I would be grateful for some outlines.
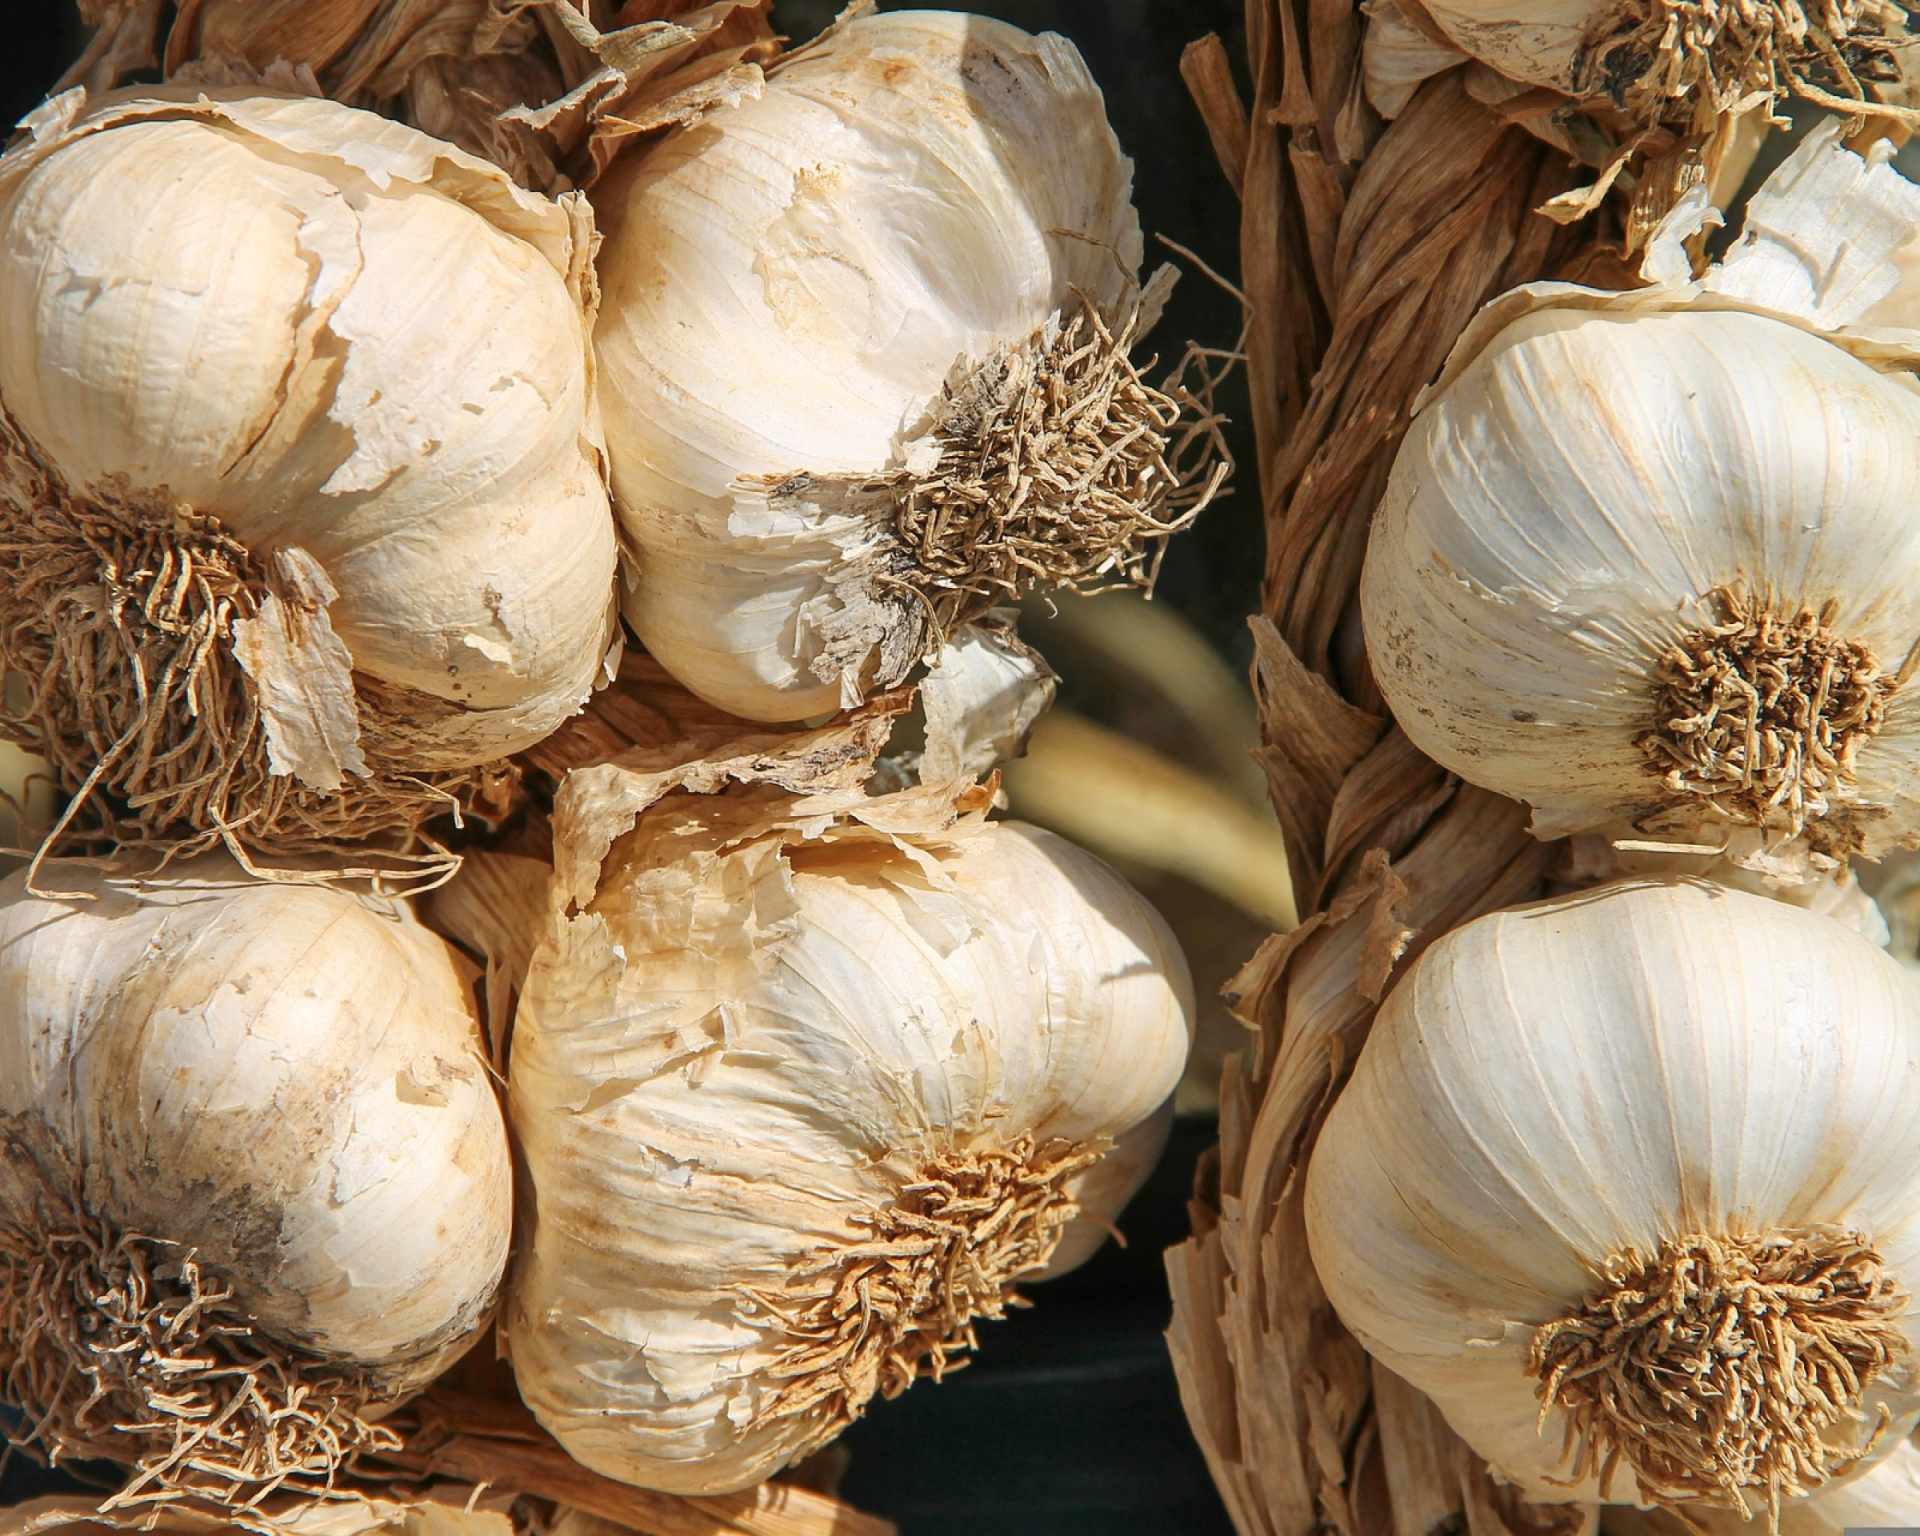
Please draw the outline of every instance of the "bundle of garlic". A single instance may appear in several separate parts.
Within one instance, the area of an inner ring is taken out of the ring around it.
[[[1730,852],[1780,873],[1915,843],[1920,825],[1920,714],[1902,693],[1920,653],[1920,531],[1910,514],[1910,488],[1920,474],[1920,332],[1902,329],[1905,244],[1920,210],[1920,192],[1886,165],[1884,148],[1864,159],[1843,148],[1832,128],[1814,134],[1751,207],[1743,242],[1700,282],[1688,282],[1684,242],[1710,210],[1683,206],[1649,251],[1650,288],[1620,293],[1540,283],[1492,302],[1463,336],[1436,388],[1419,404],[1372,526],[1360,594],[1373,673],[1397,721],[1419,749],[1470,782],[1530,804],[1541,837],[1588,831]]]
[[[1085,1258],[1151,1166],[1190,1041],[1191,992],[1183,961],[1153,911],[1093,858],[1034,828],[984,821],[985,791],[813,792],[754,783],[709,796],[667,792],[685,777],[603,768],[576,774],[562,794],[556,824],[558,910],[532,960],[514,1027],[510,1107],[529,1176],[525,1220],[502,1326],[521,1393],[540,1421],[586,1467],[639,1486],[687,1493],[742,1489],[831,1440],[873,1400],[962,1365],[981,1321],[1021,1302],[1015,1285]]]
[[[898,682],[956,626],[1022,588],[1151,584],[1167,537],[1204,507],[1228,474],[1216,417],[1180,382],[1154,387],[1128,353],[1155,318],[1171,272],[1136,286],[1142,248],[1124,160],[1081,58],[1065,40],[958,13],[909,12],[856,19],[780,64],[762,95],[615,167],[593,194],[605,234],[598,341],[616,505],[639,567],[625,612],[646,648],[694,692],[749,720],[795,720],[822,713]]]
[[[1842,926],[1785,904],[1697,882],[1629,882],[1478,919],[1436,941],[1389,996],[1311,1157],[1305,1217],[1315,1267],[1340,1318],[1377,1359],[1427,1394],[1494,1471],[1542,1500],[1601,1499],[1768,1514],[1893,1447],[1920,1419],[1912,1294],[1920,1275],[1920,1002],[1897,962]]]
[[[63,903],[27,895],[24,871],[0,886],[0,1398],[22,1409],[26,1443],[57,1459],[106,1457],[135,1467],[115,1507],[193,1493],[217,1508],[243,1505],[276,1489],[323,1491],[350,1457],[394,1443],[378,1418],[462,1355],[488,1321],[507,1258],[513,1190],[505,1124],[482,1056],[468,973],[403,905],[329,888],[259,884],[225,859],[206,859],[146,881],[122,881],[82,867],[57,870],[82,899]]]
[[[613,634],[615,537],[602,477],[588,341],[593,299],[589,210],[521,192],[498,170],[421,134],[322,100],[223,90],[144,89],[88,104],[72,92],[29,119],[29,136],[0,163],[0,669],[28,678],[33,694],[0,728],[57,767],[74,831],[116,843],[306,851],[377,842],[406,847],[430,818],[499,797],[504,757],[539,740],[578,708],[605,667]]]

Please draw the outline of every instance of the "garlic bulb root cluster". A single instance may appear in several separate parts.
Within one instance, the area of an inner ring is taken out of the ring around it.
[[[502,759],[538,741],[578,708],[603,670],[613,632],[614,529],[604,486],[587,349],[593,300],[587,208],[524,194],[499,171],[410,130],[327,101],[237,90],[144,88],[87,104],[77,92],[44,107],[0,166],[0,546],[0,668],[29,679],[31,700],[4,719],[8,736],[52,761],[74,802],[69,827],[95,841],[203,849],[220,843],[277,853],[411,845],[425,822],[461,807],[496,810],[512,784]]]
[[[1820,1436],[1843,1422],[1864,1385],[1905,1355],[1908,1341],[1898,1324],[1912,1300],[1865,1238],[1845,1231],[1773,1231],[1757,1236],[1690,1235],[1664,1238],[1651,1256],[1629,1249],[1606,1257],[1603,1288],[1535,1331],[1527,1357],[1544,1407],[1563,1411],[1569,1479],[1598,1478],[1604,1496],[1617,1462],[1628,1462],[1644,1493],[1665,1503],[1705,1498],[1745,1511],[1748,1491],[1755,1489],[1777,1521],[1782,1495],[1805,1492],[1801,1479],[1811,1473],[1817,1485],[1876,1449],[1886,1414],[1863,1444],[1834,1456]]]
[[[141,1503],[188,1493],[235,1505],[277,1490],[323,1491],[350,1457],[397,1444],[378,1418],[465,1352],[488,1322],[505,1264],[513,1194],[504,1120],[482,1059],[468,978],[449,949],[399,905],[334,889],[259,884],[228,860],[197,860],[151,882],[124,882],[81,867],[57,872],[88,899],[65,904],[29,896],[22,871],[0,887],[0,1395],[23,1410],[25,1444],[57,1459],[106,1457],[136,1467],[118,1502]]]
[[[1850,113],[1891,103],[1896,113],[1907,90],[1905,12],[1888,0],[1760,0],[1610,0],[1570,5],[1561,0],[1523,0],[1491,5],[1482,0],[1401,0],[1435,31],[1511,80],[1552,88],[1595,106],[1620,112],[1634,128],[1663,127],[1697,139],[1709,133],[1723,114],[1781,107],[1792,96]],[[1417,23],[1389,45],[1403,54],[1429,44]],[[1396,71],[1371,57],[1369,70],[1384,79]]]
[[[1436,941],[1389,996],[1311,1157],[1305,1211],[1315,1266],[1340,1317],[1378,1359],[1427,1394],[1496,1472],[1546,1500],[1614,1500],[1769,1515],[1847,1475],[1899,1442],[1920,1418],[1913,1293],[1920,1266],[1920,1131],[1909,1107],[1920,1080],[1920,1013],[1902,967],[1860,935],[1798,907],[1699,881],[1628,881],[1478,919]]]
[[[1194,357],[1158,386],[1131,352],[1157,318],[1172,272],[1138,283],[1142,246],[1124,160],[1082,59],[1066,41],[973,16],[908,11],[856,19],[773,70],[763,93],[615,168],[592,194],[605,235],[598,344],[616,505],[639,567],[626,614],[648,650],[693,691],[745,718],[790,721],[829,711],[899,682],[959,624],[1029,587],[1151,586],[1166,541],[1218,493],[1229,469],[1205,360]]]
[[[1920,605],[1906,576],[1920,561],[1906,487],[1920,470],[1920,392],[1890,363],[1904,348],[1855,349],[1792,319],[1680,293],[1605,301],[1585,290],[1548,285],[1499,303],[1465,337],[1440,387],[1415,415],[1371,534],[1361,588],[1372,669],[1396,718],[1420,749],[1472,782],[1531,804],[1539,835],[1597,832],[1774,857],[1792,843],[1810,868],[1911,843],[1920,831],[1920,717],[1906,693],[1920,649]]]
[[[1191,990],[1179,952],[1151,909],[1099,863],[1045,832],[983,821],[984,791],[794,794],[763,783],[695,797],[609,769],[572,778],[555,821],[561,890],[573,895],[534,955],[514,1029],[510,1099],[533,1195],[502,1327],[524,1400],[577,1460],[616,1479],[680,1493],[744,1488],[829,1441],[876,1399],[956,1369],[979,1341],[976,1324],[1020,1303],[1018,1286],[1087,1256],[1164,1141],[1164,1110],[1190,1047]]]

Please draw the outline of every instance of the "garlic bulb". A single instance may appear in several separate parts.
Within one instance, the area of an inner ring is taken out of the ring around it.
[[[1782,1511],[1777,1536],[1890,1536],[1920,1528],[1920,1445],[1909,1438],[1867,1469]],[[1601,1536],[1768,1536],[1768,1521],[1761,1515],[1748,1520],[1730,1511],[1688,1511],[1688,1524],[1670,1511],[1608,1510]]]
[[[513,1193],[504,1121],[481,1054],[469,979],[449,950],[401,905],[329,887],[257,884],[225,858],[176,865],[164,878],[132,882],[69,866],[58,877],[86,899],[60,903],[26,895],[23,871],[0,886],[0,1399],[21,1407],[32,1438],[58,1457],[110,1457],[139,1467],[125,1498],[188,1487],[217,1503],[241,1502],[276,1484],[309,1489],[327,1483],[344,1459],[388,1440],[374,1420],[457,1358],[486,1324],[505,1264]]]
[[[1389,0],[1371,24],[1365,58],[1370,97],[1392,116],[1411,94],[1406,85],[1464,57],[1478,60],[1513,82],[1551,88],[1600,111],[1618,110],[1637,126],[1662,125],[1685,133],[1704,134],[1718,115],[1771,107],[1793,96],[1840,110],[1857,110],[1858,102],[1904,103],[1911,95],[1905,56],[1910,46],[1906,13],[1891,0],[1843,0],[1815,7],[1800,0],[1771,0],[1767,5],[1677,4],[1670,0]]]
[[[895,684],[956,625],[1027,586],[1150,585],[1166,535],[1197,511],[1225,475],[1211,418],[1176,384],[1168,394],[1142,380],[1127,352],[1158,311],[1162,280],[1137,289],[1142,240],[1129,198],[1131,175],[1082,60],[1069,43],[973,15],[907,11],[855,20],[775,70],[764,93],[618,166],[593,192],[605,236],[598,341],[616,505],[638,566],[626,616],[649,651],[692,691],[746,719],[797,721]]]
[[[960,1366],[982,1320],[1019,1303],[1015,1282],[1092,1249],[1139,1176],[1101,1181],[1099,1156],[1111,1142],[1154,1151],[1153,1119],[1179,1079],[1189,1043],[1192,993],[1181,956],[1152,910],[1092,857],[1037,829],[979,820],[984,795],[927,792],[795,796],[765,786],[661,800],[613,843],[573,915],[556,918],[533,960],[514,1027],[510,1103],[531,1186],[503,1327],[521,1394],[539,1419],[584,1466],[639,1486],[685,1493],[742,1489],[828,1442],[879,1396]],[[574,784],[576,812],[631,790]],[[556,827],[564,863],[569,815],[564,803]]]
[[[1582,290],[1542,291],[1541,302],[1468,349],[1408,431],[1372,531],[1361,588],[1372,668],[1398,722],[1421,750],[1476,784],[1530,803],[1542,837],[1622,826],[1681,843],[1780,842],[1801,833],[1817,855],[1873,854],[1920,834],[1920,713],[1902,696],[1920,640],[1920,525],[1910,515],[1910,487],[1920,473],[1920,389],[1785,319],[1708,307],[1662,311],[1584,308]]]
[[[1913,1428],[1920,1406],[1911,1346],[1920,1323],[1911,1300],[1920,1268],[1920,1000],[1897,962],[1842,926],[1779,902],[1698,882],[1630,882],[1478,919],[1436,941],[1389,995],[1311,1156],[1305,1214],[1315,1268],[1340,1318],[1376,1357],[1431,1397],[1457,1432],[1501,1474],[1537,1497],[1756,1509],[1814,1490]]]
[[[0,176],[0,667],[32,680],[33,698],[4,722],[7,734],[55,762],[66,789],[86,799],[82,826],[124,842],[214,842],[229,834],[258,849],[301,850],[411,835],[424,820],[496,789],[498,760],[539,740],[578,708],[603,670],[613,629],[614,528],[602,483],[588,346],[592,288],[586,208],[521,193],[501,172],[422,135],[321,99],[145,87],[86,107],[75,92],[42,110]]]

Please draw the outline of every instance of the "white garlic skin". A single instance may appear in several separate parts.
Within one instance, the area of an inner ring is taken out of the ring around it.
[[[638,567],[625,615],[648,650],[693,692],[746,719],[794,721],[838,709],[862,678],[816,675],[820,623],[841,607],[833,579],[884,539],[873,518],[805,498],[776,509],[755,477],[877,474],[894,466],[956,365],[1025,338],[1082,290],[1098,304],[1116,303],[1138,272],[1143,244],[1130,199],[1131,169],[1107,123],[1101,96],[1072,44],[973,15],[904,11],[863,18],[775,73],[762,94],[619,164],[592,193],[605,239],[598,261],[603,294],[596,339],[615,504]]]
[[[1596,1500],[1598,1484],[1557,1484],[1564,1415],[1556,1408],[1543,1423],[1526,1361],[1532,1330],[1580,1305],[1602,1286],[1598,1265],[1626,1248],[1652,1254],[1664,1237],[1834,1225],[1865,1234],[1911,1295],[1920,1279],[1920,1001],[1897,961],[1836,922],[1775,901],[1698,882],[1629,882],[1480,918],[1436,941],[1391,992],[1315,1147],[1306,1182],[1306,1221],[1315,1267],[1340,1318],[1373,1355],[1428,1395],[1494,1471],[1545,1501]],[[1869,1384],[1867,1410],[1884,1401],[1894,1416],[1886,1447],[1912,1428],[1920,1403],[1911,1355]],[[1633,1503],[1632,1474],[1622,1467],[1612,1497]],[[1899,1320],[1910,1346],[1920,1338],[1920,1314]]]
[[[487,1317],[505,1265],[513,1192],[504,1121],[481,1056],[470,985],[445,945],[402,906],[329,888],[259,884],[226,860],[209,859],[154,880],[120,885],[78,866],[49,865],[45,875],[94,899],[64,903],[25,895],[23,871],[0,884],[0,1127],[23,1141],[40,1171],[0,1159],[0,1218],[26,1218],[41,1178],[119,1231],[189,1246],[235,1288],[238,1300],[271,1338],[372,1369],[395,1391],[422,1384],[469,1346]]]
[[[550,935],[535,958],[516,1022],[509,1097],[532,1191],[503,1323],[522,1397],[580,1463],[621,1481],[678,1493],[728,1492],[766,1479],[804,1446],[804,1421],[750,1422],[778,1385],[764,1374],[784,1339],[738,1316],[739,1285],[778,1290],[804,1255],[862,1238],[852,1219],[890,1204],[931,1148],[1036,1140],[1119,1138],[1150,1124],[1179,1079],[1191,1038],[1192,991],[1182,955],[1155,912],[1098,861],[1037,828],[965,825],[939,844],[796,843],[778,858],[762,843],[656,906],[628,901],[619,848],[591,908]],[[1097,1165],[1078,1181],[1084,1211],[1055,1254],[1063,1265],[1092,1250],[1085,1229],[1112,1221],[1133,1180],[1101,1182]]]
[[[295,545],[316,556],[339,592],[328,613],[360,672],[453,707],[409,721],[407,765],[424,769],[468,767],[531,746],[574,712],[590,691],[610,641],[616,549],[593,419],[585,229],[577,213],[515,188],[499,170],[415,131],[329,101],[218,89],[141,88],[103,98],[76,121],[0,161],[0,408],[77,493],[122,481],[134,492],[159,492],[217,518],[256,555]]]
[[[1909,1438],[1894,1446],[1883,1458],[1841,1483],[1783,1507],[1777,1536],[1862,1536],[1862,1532],[1920,1529],[1920,1444]],[[1671,1512],[1608,1509],[1601,1536],[1773,1536],[1764,1513],[1743,1521],[1734,1511],[1704,1510],[1689,1512],[1698,1527],[1691,1531]]]
[[[1398,723],[1421,750],[1472,783],[1528,803],[1542,837],[1634,824],[1674,802],[1634,741],[1654,722],[1658,655],[1682,628],[1714,617],[1705,596],[1721,582],[1775,583],[1786,602],[1839,600],[1833,630],[1872,647],[1884,671],[1897,672],[1920,633],[1920,523],[1911,514],[1911,488],[1920,474],[1920,393],[1803,330],[1749,313],[1699,310],[1629,316],[1550,306],[1509,324],[1413,419],[1371,533],[1360,591],[1373,671]],[[1856,798],[1884,811],[1865,828],[1869,853],[1920,832],[1920,706],[1896,693],[1886,724],[1858,752]],[[1707,843],[1726,837],[1728,821],[1681,806],[1689,831]]]

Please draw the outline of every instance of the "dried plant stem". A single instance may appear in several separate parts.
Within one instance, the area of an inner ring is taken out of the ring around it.
[[[1628,1249],[1605,1264],[1605,1286],[1579,1307],[1536,1330],[1528,1361],[1545,1414],[1563,1410],[1571,1480],[1599,1475],[1603,1498],[1620,1463],[1631,1469],[1646,1496],[1669,1506],[1696,1502],[1754,1514],[1748,1496],[1757,1495],[1776,1530],[1782,1499],[1810,1493],[1866,1455],[1885,1427],[1886,1412],[1864,1446],[1841,1450],[1821,1433],[1858,1417],[1865,1385],[1907,1352],[1899,1321],[1910,1300],[1867,1240],[1857,1234],[1798,1230],[1739,1237],[1696,1234],[1664,1241],[1652,1257]]]
[[[1773,592],[1752,592],[1736,581],[1708,593],[1717,619],[1684,632],[1659,659],[1655,725],[1638,740],[1649,767],[1675,793],[1701,798],[1732,821],[1798,836],[1811,820],[1845,829],[1845,789],[1854,781],[1856,755],[1884,723],[1893,695],[1909,680],[1920,654],[1917,648],[1896,673],[1885,673],[1870,646],[1834,632],[1837,598],[1819,608],[1785,604]]]
[[[40,856],[130,847],[169,858],[226,846],[239,857],[329,854],[364,846],[390,854],[397,865],[431,877],[454,861],[422,837],[429,822],[468,810],[498,811],[511,796],[513,773],[506,764],[417,776],[378,761],[377,739],[369,739],[370,775],[348,775],[339,792],[321,794],[271,769],[258,693],[230,647],[234,623],[256,616],[273,591],[265,567],[219,520],[157,497],[120,492],[79,498],[0,420],[0,670],[27,683],[23,705],[0,710],[0,734],[48,760],[69,803],[42,843]]]
[[[1008,1145],[948,1152],[932,1158],[889,1206],[859,1220],[871,1237],[818,1252],[800,1263],[782,1290],[742,1289],[741,1317],[782,1336],[779,1358],[764,1374],[783,1385],[758,1416],[763,1422],[800,1417],[812,1430],[797,1456],[824,1445],[860,1416],[875,1395],[894,1399],[924,1373],[936,1380],[966,1364],[962,1353],[977,1348],[975,1322],[1027,1304],[1015,1289],[1015,1281],[1044,1267],[1079,1208],[1069,1188],[1072,1178],[1099,1160],[1108,1146],[1021,1138]]]
[[[191,1251],[173,1243],[114,1230],[110,1224],[49,1201],[39,1222],[0,1224],[0,1396],[22,1408],[27,1423],[14,1445],[50,1460],[103,1458],[133,1464],[133,1477],[105,1506],[110,1509],[199,1497],[221,1508],[251,1507],[279,1490],[320,1496],[334,1491],[336,1474],[352,1456],[398,1447],[396,1436],[362,1416],[380,1394],[366,1372],[271,1340],[258,1332],[227,1286]]]

